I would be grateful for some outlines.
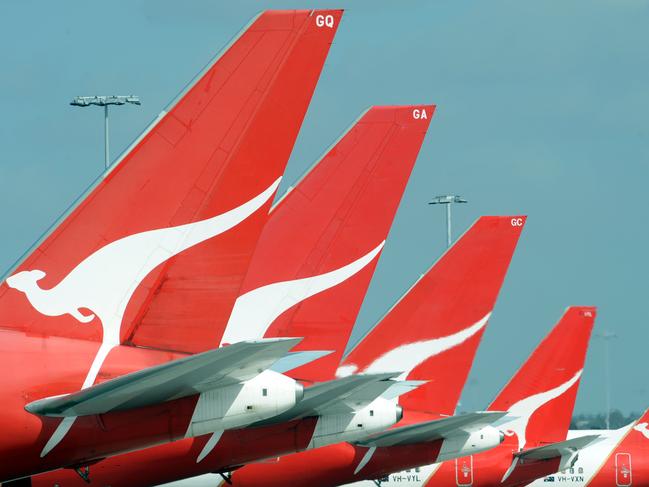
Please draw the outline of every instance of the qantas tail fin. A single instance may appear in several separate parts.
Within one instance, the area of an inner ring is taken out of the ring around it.
[[[616,430],[606,430],[602,431],[606,436],[605,440],[610,446],[599,451],[606,454],[606,458],[601,458],[598,468],[593,474],[591,485],[617,485],[622,486],[646,484],[647,473],[642,463],[646,460],[647,445],[649,441],[649,409],[647,409],[637,420]],[[595,456],[595,448],[592,455]]]
[[[223,331],[295,140],[342,14],[338,11],[268,11],[258,16],[206,69],[168,111],[163,111],[154,123],[24,259],[0,288],[0,325],[45,334],[100,340],[114,344],[125,340],[137,345],[194,352],[213,348]]]
[[[508,435],[516,435],[518,439],[519,449],[534,447],[565,440],[569,426],[590,337],[596,314],[595,307],[579,307],[575,306],[567,309],[558,323],[527,360],[489,407],[490,410],[507,411],[512,419],[501,425],[501,429],[506,430]]]
[[[332,379],[348,339],[428,127],[435,106],[386,106],[370,108],[274,208],[261,236],[247,275],[222,340],[226,343],[270,337],[295,336],[305,337],[296,350],[331,350],[332,354],[292,372],[294,377],[313,382]]]
[[[403,408],[451,415],[455,408],[486,324],[494,305],[525,221],[525,217],[489,217],[480,218],[415,284],[344,359],[338,371],[340,377],[354,372],[405,371],[403,378],[428,381],[424,385],[400,398]]]

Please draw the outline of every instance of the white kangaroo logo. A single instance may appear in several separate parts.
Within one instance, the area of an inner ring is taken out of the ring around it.
[[[274,283],[257,288],[239,297],[236,301],[224,334],[221,343],[232,343],[263,338],[268,328],[278,316],[293,306],[316,294],[329,289],[345,281],[367,266],[383,248],[385,241],[382,241],[378,246],[360,258],[344,266],[326,273],[305,278]]]
[[[506,433],[508,436],[517,435],[520,450],[526,445],[526,430],[531,416],[541,407],[550,401],[555,399],[562,395],[578,381],[582,373],[582,368],[570,379],[564,383],[550,390],[532,395],[517,402],[508,409],[508,414],[515,418],[506,423],[508,431]]]
[[[510,422],[505,423],[508,427],[505,433],[508,436],[517,435],[519,447],[519,451],[523,449],[526,443],[526,430],[530,419],[534,412],[542,406],[550,401],[555,399],[564,393],[578,381],[582,373],[583,369],[581,369],[568,381],[553,389],[530,396],[521,400],[514,404],[508,409],[508,413],[513,417]],[[520,457],[516,457],[511,464],[501,480],[501,483],[505,482],[514,470]]]
[[[6,279],[8,286],[24,293],[32,306],[41,313],[48,316],[58,316],[69,314],[82,323],[89,323],[96,315],[101,321],[103,331],[102,342],[81,388],[85,389],[93,384],[105,359],[112,348],[120,345],[120,332],[123,315],[133,294],[142,281],[154,268],[181,252],[234,227],[261,207],[274,193],[281,180],[277,180],[263,192],[242,205],[215,217],[188,224],[142,232],[119,239],[101,248],[79,263],[61,282],[51,289],[41,289],[36,282],[46,275],[42,270],[22,271]],[[63,420],[41,454],[45,455],[62,440],[74,421],[73,417]],[[81,308],[89,309],[93,314],[83,315]]]
[[[488,312],[484,317],[474,324],[455,333],[447,336],[405,344],[391,350],[380,356],[364,369],[364,373],[376,373],[398,371],[403,371],[396,380],[404,380],[412,371],[416,367],[428,359],[462,344],[486,326],[492,312]],[[356,372],[358,368],[355,364],[346,364],[339,367],[336,373],[338,377],[348,376]]]
[[[642,422],[644,423],[639,423],[633,427],[633,429],[641,433],[645,438],[649,440],[649,430],[648,426],[649,424],[646,422]]]
[[[46,276],[46,272],[39,270],[32,270],[28,271],[23,271],[9,277],[6,281],[8,286],[24,293],[33,307],[42,314],[49,316],[60,316],[65,314],[69,314],[82,323],[90,323],[94,318],[95,314],[86,315],[82,314],[79,309],[59,299],[53,298],[53,294],[58,287],[51,290],[44,290],[38,286],[37,282]]]

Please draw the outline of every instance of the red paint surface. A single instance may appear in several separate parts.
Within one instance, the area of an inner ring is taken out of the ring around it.
[[[479,321],[493,310],[501,286],[523,227],[511,225],[512,217],[481,217],[435,264],[344,360],[342,365],[356,365],[361,372],[380,356],[401,345],[455,334]],[[425,361],[419,365],[408,375],[408,379],[429,381],[425,385],[399,399],[404,408],[452,415],[470,369],[483,332],[479,332],[460,345]]]
[[[262,192],[283,173],[342,13],[341,11],[324,11],[335,18],[335,27],[317,26],[311,11],[264,12],[151,131],[20,265],[16,271],[40,269],[48,274],[39,284],[46,290],[56,285],[81,261],[106,244],[135,233],[197,221],[230,210]],[[7,371],[19,367],[18,373],[0,378],[0,397],[5,407],[0,426],[6,433],[0,440],[0,479],[6,479],[167,441],[184,434],[195,397],[149,409],[106,416],[126,419],[105,433],[96,418],[83,418],[44,460],[38,456],[59,419],[40,419],[24,411],[25,404],[40,398],[79,390],[102,338],[99,320],[83,325],[70,316],[47,317],[33,309],[24,295],[3,283],[0,288],[0,329],[24,332],[2,342],[3,347],[13,347],[13,353],[2,354],[0,365]],[[122,323],[121,338],[128,343],[169,350],[196,352],[216,347],[249,265],[257,239],[268,216],[270,201],[249,218],[232,229],[165,262],[148,275],[132,297]],[[142,358],[128,363],[132,371],[172,356],[142,351]],[[119,362],[120,351],[114,350],[105,362],[100,378]],[[117,368],[125,373],[129,366]]]
[[[430,120],[412,119],[412,107],[378,107],[370,110],[272,211],[270,220],[264,229],[244,284],[244,292],[274,282],[306,277],[331,271],[361,257],[385,240]],[[187,440],[105,460],[93,468],[93,481],[113,485],[128,485],[135,478],[140,485],[149,485],[186,476],[230,469],[247,461],[280,455],[304,449],[312,437],[315,418],[309,418],[289,424],[225,433],[217,446],[199,465],[195,461],[209,436],[194,440]],[[303,349],[334,350],[338,358],[347,342],[375,266],[376,258],[367,267],[343,283],[303,302],[281,315],[265,336],[305,336]],[[325,358],[291,373],[297,377],[311,381],[331,379],[338,361]],[[35,478],[35,483],[66,485],[75,480],[70,472],[55,472]],[[426,107],[432,116],[433,107]]]
[[[597,487],[620,485],[629,480],[624,474],[628,471],[633,486],[649,486],[649,439],[634,427],[645,428],[649,423],[649,410],[647,410],[638,420],[604,462],[600,469],[588,486]]]
[[[515,403],[536,394],[550,390],[568,381],[583,368],[588,344],[596,313],[593,307],[571,307],[523,365],[488,408],[493,411],[505,411]],[[524,485],[534,480],[556,472],[559,465],[559,458],[542,461],[530,461],[518,463],[506,480],[502,480],[514,459],[513,453],[519,450],[519,442],[516,434],[505,429],[507,425],[503,426],[508,435],[503,443],[495,448],[473,456],[473,486],[489,486],[498,485],[509,486]],[[579,382],[579,380],[564,393],[539,408],[531,415],[526,431],[526,440],[524,448],[533,448],[566,439]],[[454,461],[446,461],[431,477],[426,485],[455,486],[456,466]]]
[[[511,217],[483,217],[447,252],[362,341],[342,363],[358,365],[361,371],[377,358],[401,344],[445,336],[458,332],[485,316],[493,307],[522,228],[511,226]],[[247,465],[235,472],[233,476],[234,485],[248,486],[261,485],[333,486],[364,479],[380,478],[388,473],[434,462],[441,447],[440,440],[426,443],[377,449],[370,461],[358,474],[353,473],[368,449],[344,443],[287,456],[274,463],[259,463]],[[431,382],[423,386],[427,391],[412,398],[416,391],[401,397],[399,402],[412,406],[404,411],[404,418],[396,427],[437,418],[439,414],[424,413],[423,410],[445,413],[452,413],[471,365],[480,337],[481,332],[460,346],[426,361],[435,363],[436,369],[430,371],[428,376],[418,375],[423,366],[417,368],[408,378],[433,378]],[[441,384],[455,384],[446,389]]]

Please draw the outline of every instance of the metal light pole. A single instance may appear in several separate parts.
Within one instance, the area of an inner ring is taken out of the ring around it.
[[[450,247],[452,243],[452,234],[451,211],[451,205],[454,203],[467,203],[467,200],[458,195],[442,195],[434,197],[434,198],[428,203],[432,205],[437,204],[442,204],[446,205],[446,212],[447,234],[447,246]]]
[[[604,341],[605,363],[605,383],[606,415],[606,430],[610,429],[610,351],[609,349],[611,340],[617,338],[617,334],[613,332],[605,331],[594,335]]]
[[[104,127],[105,149],[105,170],[109,167],[110,163],[109,148],[109,132],[108,109],[109,105],[120,105],[129,104],[140,105],[141,103],[139,97],[134,95],[121,96],[119,95],[114,95],[110,96],[77,96],[69,104],[74,106],[85,107],[93,105],[104,107]]]

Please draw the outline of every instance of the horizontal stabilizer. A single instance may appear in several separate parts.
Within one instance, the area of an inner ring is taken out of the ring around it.
[[[367,374],[355,375],[340,379],[320,383],[306,389],[304,394],[304,398],[298,406],[302,410],[301,416],[329,414],[343,411],[334,411],[335,409],[343,407],[347,413],[350,409],[342,404],[357,393],[369,387],[381,382],[385,382],[399,374],[397,373],[384,373],[382,374]],[[381,389],[379,395],[386,389]],[[388,384],[383,387],[390,387]]]
[[[342,414],[349,413],[361,410],[380,397],[386,399],[395,398],[418,387],[426,381],[400,381],[392,380],[395,374],[391,374],[393,377],[386,377],[382,374],[374,374],[364,377],[376,377],[376,379],[358,387],[354,391],[334,402],[329,402],[316,408],[316,412],[321,415]]]
[[[34,414],[58,417],[81,416],[106,413],[110,411],[137,408],[172,400],[248,380],[268,368],[302,340],[298,338],[286,338],[284,339],[269,339],[238,343],[141,370],[115,378],[71,394],[34,401],[26,406],[26,410]]]
[[[572,454],[577,451],[587,446],[600,438],[600,435],[588,435],[586,436],[578,437],[567,440],[546,445],[514,453],[516,458],[528,460],[546,460]]]
[[[318,383],[305,389],[303,399],[293,408],[280,415],[274,417],[269,421],[263,421],[257,424],[278,423],[306,417],[324,414],[334,414],[338,408],[344,408],[339,411],[348,412],[352,409],[344,405],[347,400],[357,392],[377,382],[388,382],[375,397],[376,398],[392,384],[391,379],[399,375],[399,371],[395,373],[369,374],[354,375],[339,379]]]
[[[394,428],[372,436],[358,443],[367,447],[382,447],[420,443],[457,435],[459,431],[471,433],[491,424],[507,413],[501,412],[477,412],[456,416],[452,416],[432,421],[417,423],[397,428]]]

